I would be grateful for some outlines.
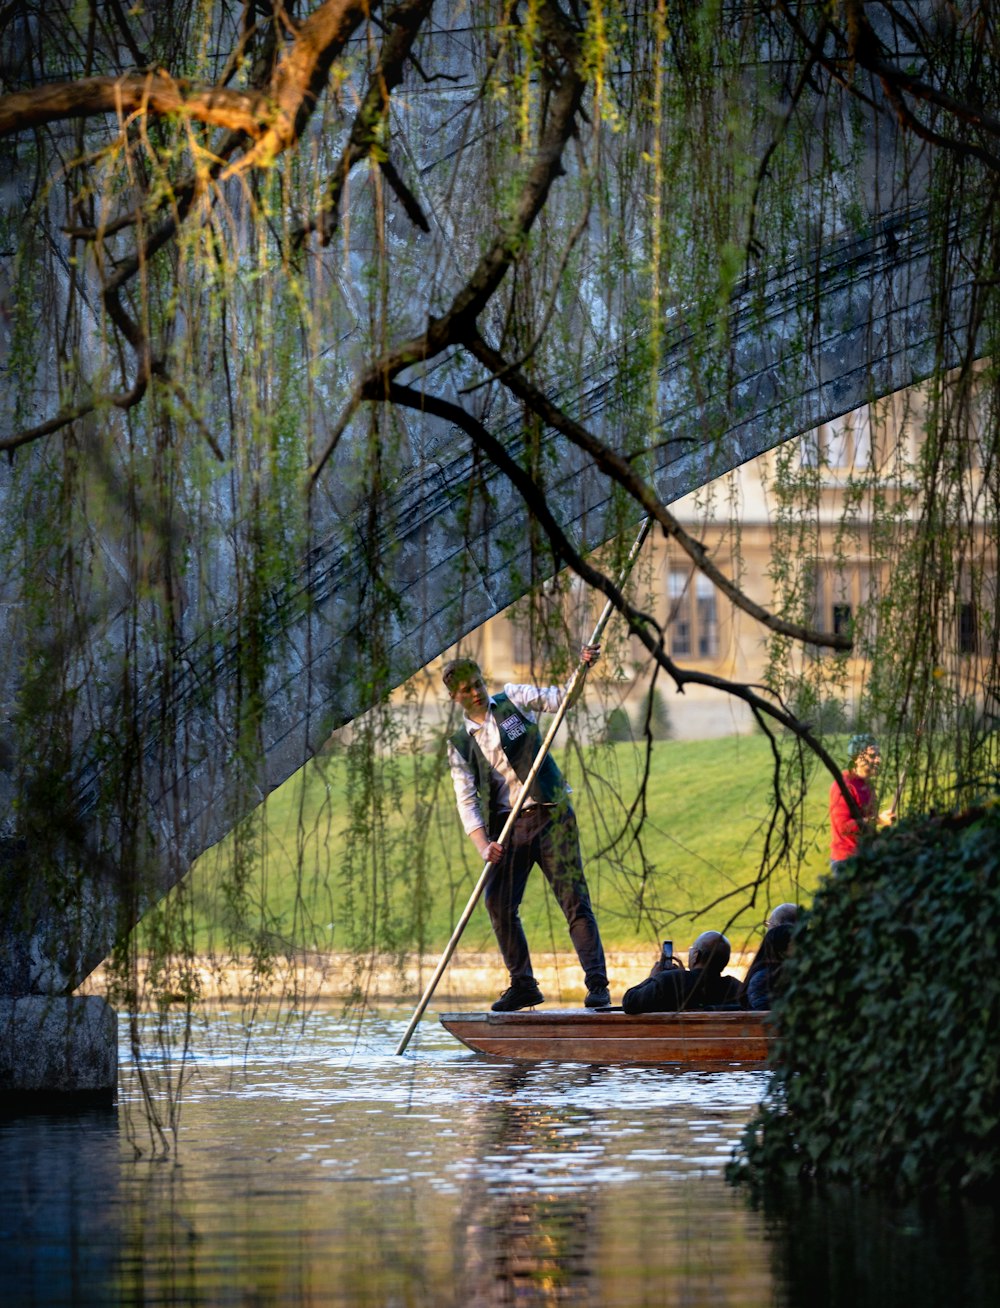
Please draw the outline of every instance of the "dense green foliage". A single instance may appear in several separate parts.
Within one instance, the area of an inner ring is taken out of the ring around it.
[[[823,881],[804,929],[800,929],[783,996],[774,1009],[782,1040],[767,1099],[747,1130],[730,1176],[765,1188],[789,1176],[855,1183],[905,1195],[936,1190],[979,1190],[994,1182],[1000,1170],[1000,972],[997,961],[1000,920],[1000,808],[994,805],[953,818],[911,820],[869,842],[839,877]]]

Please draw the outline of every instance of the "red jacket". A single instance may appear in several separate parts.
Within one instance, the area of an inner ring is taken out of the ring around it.
[[[858,824],[851,814],[846,801],[835,781],[831,784],[829,804],[831,831],[831,860],[838,861],[850,857],[857,848],[859,832]],[[876,801],[875,794],[868,782],[846,770],[842,775],[846,784],[864,815],[870,819],[876,816]]]

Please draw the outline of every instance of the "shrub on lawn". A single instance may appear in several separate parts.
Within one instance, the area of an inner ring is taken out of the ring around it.
[[[634,739],[630,719],[626,710],[620,707],[615,707],[609,713],[606,722],[604,734],[605,743],[617,743],[630,742]]]

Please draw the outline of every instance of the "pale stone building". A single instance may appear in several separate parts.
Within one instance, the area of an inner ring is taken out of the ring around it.
[[[925,416],[925,400],[916,389],[856,410],[738,468],[734,473],[673,504],[672,510],[691,535],[704,543],[718,567],[756,603],[770,610],[774,602],[776,575],[789,560],[779,556],[791,552],[804,596],[803,616],[817,630],[838,632],[864,619],[866,603],[877,598],[887,564],[874,557],[870,540],[872,488],[864,486],[865,474],[876,470],[882,505],[904,492],[912,473]],[[655,530],[646,542],[637,572],[636,602],[666,628],[666,650],[679,665],[731,681],[759,684],[767,664],[767,630],[752,617],[736,608],[692,563],[681,547]],[[588,693],[595,732],[616,707],[627,713],[633,730],[642,718],[649,684],[650,657],[637,640],[622,641],[613,620],[606,643],[608,657],[600,666],[600,685]],[[697,739],[752,731],[751,711],[740,701],[715,688],[688,685],[682,695],[663,672],[657,682],[673,738]],[[528,626],[516,607],[491,620],[463,642],[462,651],[478,659],[492,684],[548,679],[548,668],[532,665],[533,644]],[[776,528],[779,476],[809,481],[812,487],[811,525],[798,549]],[[977,654],[984,599],[995,593],[995,562],[992,580],[956,600],[954,655],[967,663]],[[570,589],[570,605],[578,614],[568,624],[583,640],[600,608],[596,600],[580,601],[581,585]],[[867,670],[863,656],[848,657],[844,689],[848,710],[860,691]],[[976,467],[975,418],[970,429],[970,462]],[[845,508],[851,525],[844,530]]]

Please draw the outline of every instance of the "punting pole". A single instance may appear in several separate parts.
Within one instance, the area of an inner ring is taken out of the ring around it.
[[[398,1056],[403,1053],[433,994],[451,958],[485,886],[492,864],[487,861],[459,920],[395,1052]],[[554,716],[522,786],[518,799],[511,811],[498,838],[498,843],[503,846],[549,750],[579,684],[586,675],[588,665],[581,659],[574,670],[562,702]],[[651,520],[647,517],[643,522],[618,580],[618,590],[624,585],[651,525]],[[613,610],[612,602],[609,598],[589,640],[590,645],[598,644]]]

